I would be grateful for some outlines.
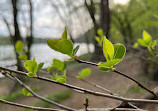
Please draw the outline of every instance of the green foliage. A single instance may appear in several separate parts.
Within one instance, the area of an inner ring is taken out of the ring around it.
[[[38,70],[37,68],[38,71],[41,70],[44,64],[44,62],[38,64]]]
[[[73,42],[72,44],[71,40],[61,40],[58,47],[58,51],[64,54],[66,54],[70,56],[72,56],[73,46]]]
[[[76,56],[75,55],[79,49],[80,46],[78,45],[77,44],[76,48],[73,49],[73,53],[72,56]]]
[[[137,44],[141,45],[140,46],[147,47],[149,51],[153,50],[157,42],[158,41],[154,40],[152,42],[152,38],[150,34],[145,31],[144,30],[142,36],[143,34],[143,39],[139,39],[138,38],[137,43],[134,44],[133,48],[137,48],[138,46]]]
[[[78,49],[74,48],[77,49],[75,50],[73,50],[73,44],[71,40],[67,40],[67,34],[66,27],[62,35],[62,40],[52,39],[47,39],[47,43],[49,47],[56,51],[60,52],[64,54],[66,54],[71,57],[73,57],[74,53],[74,51],[75,51],[76,54],[76,51]]]
[[[32,94],[25,88],[24,87],[22,91],[24,96],[32,96]]]
[[[25,61],[27,60],[27,57],[26,52],[22,52],[24,51],[24,43],[23,42],[19,40],[20,41],[17,41],[15,45],[15,49],[18,54],[18,58]]]
[[[104,33],[102,29],[98,29],[97,32],[97,33],[99,36],[100,37],[96,36],[95,38],[99,45],[99,46],[103,46],[102,45],[104,38]]]
[[[112,43],[105,37],[104,36],[103,48],[103,52],[105,57],[107,61],[109,61],[113,59],[114,51],[114,47]]]
[[[65,29],[62,35],[62,40],[67,40],[67,31],[65,26]]]
[[[54,59],[53,62],[52,67],[56,68],[57,69],[59,70],[57,71],[63,71],[64,69],[65,64],[61,61],[57,59]]]
[[[20,90],[18,90],[16,91],[4,96],[1,96],[0,98],[7,101],[14,101],[22,97],[24,97],[23,92]],[[35,92],[36,92],[42,89],[42,87],[38,86],[34,87],[31,89]]]
[[[56,39],[47,39],[47,43],[49,47],[56,51],[58,51],[58,45],[59,47],[60,40]]]
[[[27,55],[26,54],[22,54],[17,57],[20,59],[26,61],[27,59]]]
[[[99,69],[103,71],[107,72],[113,69],[113,65],[115,65],[121,61],[122,61],[123,58],[125,54],[126,50],[125,46],[122,44],[114,44],[114,45],[105,37],[104,36],[104,40],[103,49],[104,55],[107,61],[108,62],[99,62],[98,65]]]
[[[140,45],[137,43],[138,42],[134,43],[133,48],[136,48]]]
[[[38,71],[43,67],[44,63],[41,63],[38,65],[35,59],[35,57],[33,60],[29,60],[25,61],[24,65],[25,69],[30,73],[26,74],[30,77],[32,77],[36,76],[37,71]]]
[[[64,74],[59,76],[57,72],[56,75],[51,77],[51,79],[61,83],[66,83],[66,73],[64,73]]]
[[[123,56],[124,57],[126,50],[125,46],[121,44],[115,44],[113,45],[114,47],[114,53],[113,60],[118,59],[122,60]]]
[[[88,104],[89,102],[89,100],[87,96],[85,99],[85,103]]]
[[[80,73],[79,71],[79,76],[76,76],[76,78],[80,79],[84,79],[86,77],[90,75],[91,71],[91,69],[89,68],[85,68],[87,69],[83,69]]]
[[[24,46],[23,42],[19,40],[19,41],[16,42],[15,47],[16,51],[19,53],[23,51]]]
[[[95,38],[99,45],[100,46],[102,46],[103,41],[104,37],[105,36],[99,37],[96,36]]]
[[[98,29],[97,32],[98,35],[100,36],[104,36],[104,33],[102,29]]]
[[[58,91],[51,93],[45,95],[44,97],[50,100],[55,102],[60,103],[65,100],[71,97],[72,93],[72,91],[70,90],[61,90],[63,91]],[[48,103],[41,100],[38,101],[33,104],[33,106],[47,108],[51,108],[52,106],[52,105]],[[33,111],[35,110],[30,110],[26,109],[25,111]]]

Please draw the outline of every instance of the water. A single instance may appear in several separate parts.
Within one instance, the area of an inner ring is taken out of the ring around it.
[[[31,49],[31,58],[32,60],[35,56],[37,62],[40,63],[40,62],[44,62],[45,64],[44,63],[44,68],[48,67],[52,62],[54,58],[56,58],[63,61],[64,59],[68,59],[69,58],[68,56],[55,51],[51,49],[45,44],[33,44],[32,48]],[[5,45],[1,46],[0,47],[0,66],[6,67],[10,66],[14,66],[16,63],[15,55],[12,45],[3,46]],[[76,43],[74,46],[80,45],[80,48],[77,53],[77,56],[82,55],[88,53],[88,49],[86,44],[84,43]],[[89,44],[90,53],[91,52],[95,51],[94,50],[94,48],[93,44]],[[14,68],[16,67],[11,67]]]

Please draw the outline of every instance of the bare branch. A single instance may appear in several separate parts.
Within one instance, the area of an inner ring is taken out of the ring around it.
[[[119,71],[117,71],[116,69],[112,72],[114,72],[123,76],[133,81],[134,82],[143,89],[150,93],[156,97],[158,100],[158,97],[154,92],[147,88],[136,80],[131,77],[130,77],[123,73]],[[75,57],[74,58],[75,60],[80,63],[90,64],[91,65],[98,66],[98,64],[90,62],[85,61],[78,59]]]
[[[71,111],[77,111],[75,109],[62,105],[52,101],[43,97],[39,95],[33,91],[20,80],[16,77],[12,75],[4,74],[4,75],[12,80],[17,82],[29,91],[33,96],[46,102],[54,105],[63,109]]]
[[[19,107],[30,109],[41,111],[62,111],[58,109],[45,108],[39,107],[30,106],[22,104],[11,102],[0,99],[0,102],[6,104]]]
[[[38,76],[36,77],[32,77],[34,78],[45,81],[52,83],[58,84],[59,85],[64,86],[71,89],[78,90],[87,94],[90,94],[96,96],[104,97],[114,99],[120,101],[128,102],[139,103],[145,103],[158,104],[158,100],[154,100],[140,99],[131,99],[129,98],[119,97],[115,95],[105,94],[106,93],[97,92],[90,90],[74,86],[73,85],[60,83],[54,80]],[[3,71],[3,70],[11,72],[25,76],[27,76],[27,73],[19,71],[17,71],[9,69],[2,67],[0,67],[0,70]]]
[[[109,90],[101,86],[91,82],[87,81],[83,79],[78,79],[79,80],[90,85],[102,90],[103,91],[104,91],[112,95],[117,95],[115,94],[114,94]],[[76,77],[72,75],[67,74],[67,76],[77,79]]]

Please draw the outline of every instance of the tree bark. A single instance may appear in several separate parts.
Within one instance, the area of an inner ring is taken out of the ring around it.
[[[33,8],[32,1],[30,0],[28,0],[30,9],[29,13],[30,17],[30,28],[29,29],[30,35],[26,38],[28,51],[27,54],[29,60],[31,56],[30,49],[31,51],[31,47],[33,43]]]
[[[103,30],[105,35],[106,35],[107,38],[109,38],[110,23],[110,15],[109,2],[108,0],[101,0],[100,7],[101,16],[100,14],[101,17],[100,18],[101,25],[100,25],[102,30]]]
[[[17,6],[18,0],[11,0],[12,4],[13,14],[13,19],[14,23],[13,21],[14,31],[14,35],[12,37],[13,42],[12,40],[12,42],[14,46],[14,48],[16,55],[17,63],[17,67],[19,71],[22,71],[24,69],[20,66],[22,66],[21,61],[18,57],[18,53],[17,55],[15,48],[15,45],[18,40],[21,40],[22,42],[22,37],[21,37],[18,23],[18,11]]]

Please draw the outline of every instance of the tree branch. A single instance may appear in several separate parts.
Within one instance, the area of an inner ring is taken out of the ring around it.
[[[32,77],[34,78],[45,81],[52,83],[58,84],[59,85],[64,86],[68,88],[80,91],[84,93],[89,94],[96,96],[104,97],[114,99],[120,101],[128,102],[139,103],[145,103],[158,104],[158,100],[154,100],[138,99],[131,99],[129,98],[119,97],[115,95],[105,94],[106,93],[97,92],[90,90],[74,86],[73,85],[60,83],[54,80],[38,76],[36,77]],[[5,70],[11,72],[25,76],[27,76],[27,73],[19,71],[17,71],[13,70],[2,67],[0,67],[1,72],[2,71]]]
[[[0,102],[6,104],[19,107],[30,109],[41,111],[62,111],[58,109],[45,108],[39,107],[30,106],[22,104],[11,102],[0,99]]]
[[[154,92],[147,88],[143,85],[131,77],[130,77],[127,75],[119,71],[117,71],[116,69],[112,72],[114,72],[127,78],[133,81],[134,82],[143,89],[147,91],[153,95],[158,99],[158,97]]]
[[[143,89],[150,93],[156,97],[158,100],[158,97],[154,92],[147,88],[136,80],[129,76],[128,76],[125,74],[119,71],[117,71],[116,69],[112,72],[114,72],[123,76],[133,81],[134,82]],[[98,66],[98,64],[90,62],[85,61],[78,59],[75,57],[74,58],[75,60],[80,63],[90,64],[91,65]]]
[[[112,95],[116,95],[118,94],[114,94],[109,90],[103,87],[92,82],[87,81],[83,79],[78,79],[79,80],[92,86],[102,90],[103,91],[104,91]],[[76,77],[72,75],[66,74],[67,76],[77,79],[77,78]]]
[[[71,111],[77,111],[75,109],[62,105],[52,101],[43,97],[39,95],[33,91],[20,80],[16,77],[12,75],[4,74],[4,75],[12,80],[17,82],[25,88],[35,97],[39,99],[41,99],[41,100],[54,105],[63,109]]]

